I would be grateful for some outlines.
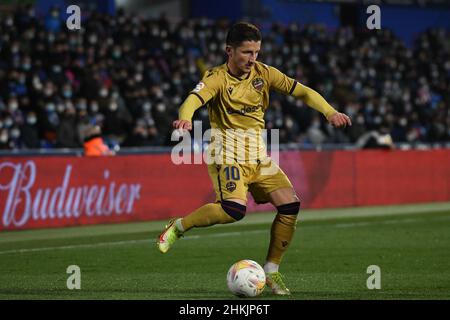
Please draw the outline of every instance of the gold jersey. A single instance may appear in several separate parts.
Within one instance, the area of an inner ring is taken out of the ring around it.
[[[223,154],[227,161],[248,161],[263,160],[266,156],[266,151],[264,141],[261,134],[265,127],[264,114],[269,106],[269,93],[272,89],[286,95],[292,93],[297,85],[297,81],[287,76],[275,68],[256,61],[250,73],[244,79],[239,79],[230,73],[226,64],[221,65],[207,71],[202,79],[191,93],[199,98],[202,104],[207,104],[211,126],[213,130],[213,139],[210,147],[212,155]]]
[[[262,129],[265,127],[264,114],[269,105],[269,91],[272,89],[284,94],[291,94],[294,90],[297,82],[273,67],[268,66],[260,62],[256,62],[250,73],[244,79],[240,79],[234,76],[230,73],[226,64],[221,65],[207,71],[201,81],[191,93],[197,95],[203,104],[207,103],[212,128],[219,128],[223,130],[230,129]]]

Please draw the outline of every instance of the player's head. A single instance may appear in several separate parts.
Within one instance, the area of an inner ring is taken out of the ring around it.
[[[249,23],[240,22],[233,25],[228,32],[226,40],[226,52],[228,56],[228,66],[240,75],[250,72],[257,58],[261,45],[261,33],[257,27]]]

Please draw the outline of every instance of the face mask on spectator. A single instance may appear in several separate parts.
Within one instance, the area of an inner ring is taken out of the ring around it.
[[[40,81],[38,77],[34,77],[33,80],[33,88],[34,86],[35,90],[40,91],[42,88],[43,87],[41,82]]]
[[[90,108],[91,112],[96,113],[98,112],[99,108],[97,103],[91,103]]]
[[[24,84],[26,81],[26,77],[25,76],[21,76],[18,81],[19,81],[20,84]]]
[[[281,118],[277,118],[275,121],[275,126],[277,127],[281,127],[283,124],[283,119]]]
[[[8,107],[11,113],[12,112],[13,112],[17,110],[18,109],[18,105],[17,101],[12,101],[14,102],[10,102],[8,106]]]
[[[155,27],[153,27],[151,31],[152,35],[156,37],[157,36],[159,36],[159,32],[160,34],[159,28]]]
[[[290,129],[292,128],[294,124],[291,118],[287,118],[285,121],[287,122],[285,124],[286,128]]]
[[[213,42],[211,42],[209,46],[209,48],[212,52],[213,51],[217,50],[217,43]]]
[[[61,66],[57,65],[54,65],[52,68],[53,72],[57,73],[61,72]]]
[[[320,127],[320,121],[316,121],[318,120],[314,121],[313,122],[311,126],[311,127],[315,129],[319,129]]]
[[[402,117],[399,122],[399,124],[403,127],[405,127],[407,125],[407,121],[406,118],[404,118]]]
[[[114,50],[113,53],[113,57],[117,59],[121,57],[121,51],[119,50]]]
[[[5,128],[8,128],[12,127],[13,123],[13,122],[12,118],[9,117],[5,119],[4,124]]]
[[[374,119],[374,123],[378,125],[382,123],[382,118],[380,116],[376,116]]]
[[[4,128],[3,127],[3,121],[0,121],[0,129]]]
[[[5,132],[4,130],[0,136],[0,142],[2,143],[6,143],[8,140],[8,135],[6,131]]]
[[[55,104],[53,103],[47,103],[45,108],[47,112],[54,112],[55,110]]]
[[[143,105],[143,110],[147,112],[150,111],[152,106],[150,102],[145,102]]]
[[[112,102],[111,104],[110,102],[109,109],[109,110],[113,112],[117,110],[118,106],[116,102]]]
[[[15,139],[19,138],[20,136],[20,130],[17,128],[13,128],[15,129],[12,129],[10,133],[12,138]]]
[[[364,117],[362,116],[358,116],[356,120],[356,123],[360,125],[363,125],[365,121],[364,122]]]
[[[13,22],[14,23],[12,18],[9,17],[5,22],[5,24],[9,27],[13,26]]]
[[[72,96],[72,91],[70,90],[64,90],[63,92],[63,96],[66,98],[71,98]]]
[[[60,103],[58,103],[56,109],[58,113],[62,113],[64,112],[66,108],[64,104]]]
[[[158,103],[156,107],[157,111],[161,113],[165,112],[166,108],[165,104],[163,103]]]
[[[148,132],[144,127],[144,130],[140,131],[142,137],[144,138],[148,138]]]
[[[106,97],[108,94],[108,90],[106,89],[101,89],[99,93],[100,96],[102,97]]]
[[[87,108],[86,103],[82,102],[81,102],[77,104],[77,109],[80,110],[86,110]]]
[[[173,99],[173,103],[176,105],[180,104],[181,102],[181,98],[179,96],[175,96]]]
[[[91,44],[96,44],[97,42],[97,35],[93,34],[91,36],[90,34],[89,41]]]
[[[113,93],[112,91],[111,97],[114,99],[118,99],[119,97],[119,92],[115,91]]]
[[[33,125],[36,124],[37,120],[38,119],[34,116],[28,116],[27,118],[27,122],[29,125]]]
[[[49,88],[46,88],[44,91],[44,95],[48,97],[52,95],[53,93],[53,89]]]

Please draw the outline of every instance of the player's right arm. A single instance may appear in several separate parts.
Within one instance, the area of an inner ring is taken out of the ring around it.
[[[217,73],[212,71],[208,71],[203,78],[191,92],[181,106],[179,111],[179,115],[178,120],[173,121],[173,126],[175,129],[179,129],[192,130],[192,117],[195,111],[205,104],[210,100],[218,94],[220,84]]]

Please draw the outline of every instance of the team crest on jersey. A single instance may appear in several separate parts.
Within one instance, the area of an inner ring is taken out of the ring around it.
[[[232,88],[231,86],[227,88],[228,93],[231,95],[233,90],[233,86]]]
[[[226,188],[229,192],[233,192],[236,188],[236,183],[233,182],[231,181],[226,184]]]
[[[263,89],[264,85],[264,80],[261,78],[255,78],[254,80],[253,78],[252,84],[255,89],[259,91],[261,91]]]
[[[204,88],[205,86],[206,85],[202,82],[199,82],[193,90],[193,92],[198,92]]]

